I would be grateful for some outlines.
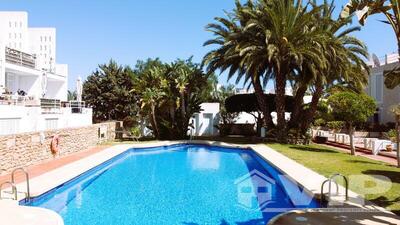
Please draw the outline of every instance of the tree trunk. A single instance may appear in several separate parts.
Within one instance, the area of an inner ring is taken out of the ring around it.
[[[269,108],[268,107],[268,103],[267,103],[265,98],[263,89],[261,85],[260,79],[261,78],[252,76],[252,83],[255,91],[256,99],[257,97],[257,102],[261,110],[264,115],[264,122],[268,129],[273,128],[274,125],[272,119]]]
[[[301,132],[304,133],[306,132],[313,120],[316,112],[318,108],[318,104],[321,97],[323,93],[323,86],[320,82],[316,84],[316,89],[314,94],[313,94],[311,102],[309,108],[304,115],[304,117],[301,123]]]
[[[355,155],[356,154],[355,152],[354,139],[353,141],[354,128],[352,123],[350,121],[349,126],[349,133],[350,141],[351,155]]]
[[[396,116],[396,129],[397,131],[396,140],[397,148],[396,146],[397,154],[397,167],[400,168],[400,116]]]
[[[286,74],[281,72],[277,71],[276,78],[276,82],[275,86],[276,94],[275,98],[276,100],[277,123],[277,138],[279,142],[286,142],[287,136],[286,129],[285,108],[285,98],[286,78]]]
[[[297,91],[295,97],[294,96],[293,112],[292,112],[289,124],[290,127],[298,127],[299,123],[299,116],[302,109],[304,96],[306,91],[307,91],[307,85],[301,85]]]
[[[158,138],[159,140],[159,131],[157,122],[155,112],[155,105],[153,104],[151,104],[152,118],[154,126],[154,134],[157,140]]]
[[[182,116],[181,114],[182,122],[182,127],[180,128],[182,133],[180,136],[183,138],[186,136],[187,126],[186,118],[185,97],[183,92],[180,92],[181,106],[181,112]]]

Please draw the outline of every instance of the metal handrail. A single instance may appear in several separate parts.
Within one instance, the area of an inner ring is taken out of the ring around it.
[[[2,194],[2,188],[4,185],[9,184],[12,188],[12,193],[10,194],[14,194],[14,198],[12,199],[17,200],[18,200],[17,191],[17,189],[15,183],[8,181],[5,182],[1,184],[0,185],[0,199],[3,199]]]
[[[21,167],[22,168],[17,168],[12,171],[11,176],[11,182],[14,183],[15,183],[15,173],[19,171],[23,172],[25,176],[27,187],[27,189],[25,201],[30,201],[30,189],[29,174],[25,169]]]
[[[325,185],[329,182],[329,190],[328,194],[329,198],[331,197],[332,193],[332,184],[333,182],[336,186],[336,193],[338,196],[339,192],[339,187],[338,183],[334,180],[336,177],[342,177],[345,183],[345,199],[347,202],[348,198],[348,180],[344,175],[340,174],[333,174],[326,180],[322,183],[321,188],[321,204],[323,203],[325,199],[324,190]]]

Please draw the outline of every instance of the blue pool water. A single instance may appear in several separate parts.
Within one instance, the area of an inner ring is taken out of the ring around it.
[[[238,225],[265,224],[274,216],[284,211],[298,207],[312,208],[318,206],[316,201],[303,192],[293,183],[287,180],[282,182],[279,176],[283,174],[263,160],[253,151],[201,145],[174,145],[176,146],[139,149],[132,149],[114,158],[68,182],[34,199],[29,205],[47,208],[58,212],[63,218],[66,225],[129,225],[138,224],[143,225],[162,224],[201,225],[209,224],[222,225]],[[299,206],[299,200],[312,199]]]

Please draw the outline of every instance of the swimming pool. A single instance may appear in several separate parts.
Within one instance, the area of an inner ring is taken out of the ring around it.
[[[240,225],[265,224],[273,217],[284,211],[296,208],[313,208],[318,207],[317,202],[289,180],[281,178],[282,174],[275,168],[263,160],[253,151],[246,149],[229,148],[203,145],[181,144],[170,146],[138,149],[131,149],[113,158],[66,183],[32,200],[28,205],[42,207],[56,211],[62,216],[66,225],[103,225],[116,224],[121,225],[140,224],[144,225],[155,224],[175,224],[192,225],[215,224],[221,225],[236,224]]]

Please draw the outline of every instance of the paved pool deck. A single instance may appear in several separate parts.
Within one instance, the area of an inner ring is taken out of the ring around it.
[[[70,156],[41,164],[28,169],[32,177],[30,181],[32,196],[38,196],[68,181],[94,167],[126,151],[131,148],[152,147],[170,145],[174,144],[189,143],[205,144],[230,147],[251,148],[267,161],[278,168],[301,186],[302,186],[311,194],[320,195],[320,188],[322,183],[326,178],[292,160],[263,144],[257,145],[238,145],[212,141],[162,141],[155,142],[132,144],[124,144],[112,146],[105,148],[99,148],[86,151],[88,152],[77,153]],[[25,215],[41,215],[36,217],[46,219],[53,218],[52,222],[47,221],[42,224],[49,224],[60,225],[60,217],[54,217],[54,212],[44,209],[36,213],[32,207],[13,206],[15,219],[6,212],[11,205],[3,202],[0,206],[0,224],[5,224],[26,225],[23,221],[16,223],[15,218]],[[365,205],[360,204],[363,200],[360,196],[350,191],[349,193],[350,201],[343,207],[370,210],[374,210],[373,213],[345,213],[351,218],[353,214],[358,217],[357,221],[363,221],[362,216],[364,214],[365,218],[380,214],[385,218],[395,221],[394,223],[388,221],[387,224],[400,224],[400,219],[393,214],[381,208],[369,203]],[[20,178],[17,188],[20,192],[26,189],[25,182]],[[340,186],[340,192],[344,194],[344,188]],[[327,218],[334,214],[325,213]],[[25,197],[21,194],[19,194],[19,200]],[[370,217],[367,222],[358,224],[375,224],[368,222]],[[49,216],[42,216],[47,213]],[[294,223],[298,225],[304,223]]]

